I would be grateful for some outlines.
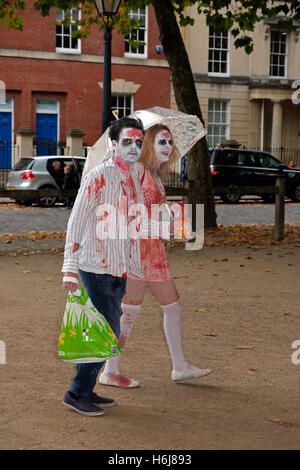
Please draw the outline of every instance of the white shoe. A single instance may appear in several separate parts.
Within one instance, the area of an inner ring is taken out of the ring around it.
[[[211,369],[203,369],[192,366],[187,366],[186,370],[180,371],[172,370],[172,372],[171,377],[173,381],[184,380],[191,378],[199,378],[208,375],[214,371]]]
[[[99,379],[99,383],[103,385],[116,386],[116,387],[127,388],[135,388],[140,386],[139,382],[133,379],[129,379],[119,374],[114,373],[108,374],[104,374],[104,372],[103,371],[100,375]]]

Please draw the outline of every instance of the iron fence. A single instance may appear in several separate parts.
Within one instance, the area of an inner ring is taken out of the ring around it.
[[[276,158],[280,160],[281,160],[284,164],[289,165],[292,161],[295,166],[300,168],[300,148],[289,148],[281,147],[277,148],[271,147],[266,147],[262,150],[269,153]],[[261,151],[261,149],[257,147],[247,147],[243,146],[243,149]]]
[[[46,155],[52,156],[50,155],[64,156],[66,153],[66,143],[62,141],[55,142],[45,139],[39,138],[35,138],[33,144],[33,155],[36,156],[48,156]]]
[[[10,169],[0,169],[0,189],[4,189],[6,188],[6,184],[8,180],[8,176],[10,171]]]
[[[18,160],[18,154],[19,150],[16,145],[12,145],[10,141],[6,141],[0,140],[0,189],[5,188],[8,178],[9,173],[12,167],[14,162]]]
[[[173,165],[170,170],[170,171],[166,176],[162,176],[162,181],[165,187],[168,188],[184,188],[185,186],[184,172],[183,168],[183,164],[182,160],[177,160]]]

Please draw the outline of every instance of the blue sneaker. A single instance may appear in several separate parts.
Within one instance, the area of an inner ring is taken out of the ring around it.
[[[62,402],[64,406],[68,407],[82,414],[90,416],[98,416],[104,414],[104,410],[98,406],[94,405],[92,401],[91,397],[78,396],[78,398],[73,398],[75,397],[71,396],[70,392],[68,391],[65,396],[63,402]]]
[[[90,397],[90,398],[93,404],[109,407],[111,407],[115,405],[115,400],[110,398],[103,397],[98,395],[94,392],[93,391]]]

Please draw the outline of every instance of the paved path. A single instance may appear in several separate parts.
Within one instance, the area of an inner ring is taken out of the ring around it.
[[[217,222],[219,224],[225,225],[244,224],[263,224],[272,225],[275,221],[275,204],[258,204],[248,205],[244,204],[230,205],[216,204]],[[300,204],[285,204],[285,223],[300,223]]]
[[[30,231],[62,231],[66,230],[68,220],[70,212],[59,206],[51,208],[44,208],[20,209],[8,208],[9,204],[4,208],[0,206],[0,233],[26,233]],[[269,225],[274,224],[275,216],[275,204],[255,204],[251,205],[242,203],[237,205],[216,204],[217,220],[218,224],[228,225],[252,223],[267,224]],[[300,204],[286,204],[285,209],[285,221],[291,223],[300,223]]]
[[[26,233],[30,231],[48,231],[52,232],[57,231],[62,231],[66,230],[68,219],[71,211],[63,209],[65,208],[59,206],[51,208],[37,208],[35,207],[31,209],[16,209],[0,208],[0,233],[20,233],[18,234]]]

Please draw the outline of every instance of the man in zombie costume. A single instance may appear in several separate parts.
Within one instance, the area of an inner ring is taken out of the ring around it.
[[[79,191],[68,223],[63,266],[64,277],[62,287],[72,291],[77,289],[79,273],[84,286],[94,306],[106,318],[118,339],[120,332],[121,301],[125,293],[126,281],[126,273],[130,271],[139,277],[143,277],[141,269],[139,240],[130,240],[127,234],[128,219],[127,214],[131,205],[142,203],[142,195],[139,180],[133,164],[140,158],[144,132],[142,123],[138,119],[122,118],[111,125],[109,132],[114,151],[112,156],[89,172],[85,177]],[[76,367],[77,372],[70,388],[63,401],[64,405],[84,414],[92,416],[104,414],[102,406],[112,406],[115,400],[99,396],[93,391],[97,377],[103,363],[79,363]]]

